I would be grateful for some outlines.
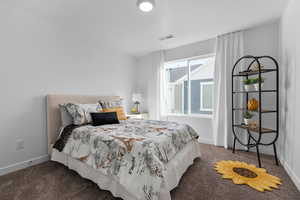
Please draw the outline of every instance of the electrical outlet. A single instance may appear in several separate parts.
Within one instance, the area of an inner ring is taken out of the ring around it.
[[[19,140],[16,141],[16,150],[18,151],[24,149],[24,140],[19,139]]]
[[[27,164],[28,166],[32,166],[33,165],[33,161],[31,160],[32,161],[28,161]]]

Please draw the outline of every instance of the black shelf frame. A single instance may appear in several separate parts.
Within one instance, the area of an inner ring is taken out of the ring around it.
[[[243,146],[247,147],[247,152],[252,148],[256,148],[257,157],[259,167],[261,167],[261,163],[259,147],[272,145],[273,147],[276,165],[279,165],[277,154],[276,146],[276,142],[279,136],[279,77],[279,67],[278,63],[274,57],[268,56],[256,56],[248,55],[240,58],[234,65],[232,71],[232,129],[234,137],[234,141],[233,148],[232,152],[235,153],[236,142],[238,142]],[[262,90],[261,82],[259,82],[259,86],[258,91],[234,91],[234,85],[235,79],[240,77],[248,79],[250,75],[251,76],[258,76],[259,80],[262,80],[262,74],[271,72],[274,72],[276,77],[276,82],[275,89],[271,90]],[[238,124],[235,120],[235,116],[236,112],[246,112],[244,111],[255,112],[258,114],[258,127],[256,128],[250,127],[244,124]],[[262,109],[262,95],[265,93],[274,93],[276,96],[276,109],[270,110],[266,110]],[[262,119],[263,115],[268,113],[274,113],[276,116],[276,129],[263,128]],[[249,94],[256,93],[258,94],[259,107],[257,111],[251,111],[247,109],[247,103],[249,99]],[[245,102],[246,108],[238,108],[234,103],[234,95],[246,95]],[[236,72],[236,68],[243,60],[250,60],[250,63],[246,71],[242,72]],[[248,139],[247,143],[242,142],[236,133],[237,129],[247,130]],[[266,59],[271,60],[274,64],[275,68],[262,69],[261,60]],[[270,134],[274,134],[274,137],[272,141],[268,143],[262,143],[262,136]],[[250,69],[253,63],[256,63],[258,67],[258,71],[251,71]],[[258,134],[258,138],[254,138],[254,134]]]
[[[260,91],[233,91],[233,93],[263,93],[276,92],[277,94],[277,90],[262,90]]]
[[[239,110],[245,111],[254,112],[258,113],[259,111],[259,110],[252,110],[250,111],[246,108],[233,108],[234,111],[241,111]],[[275,113],[278,111],[276,110],[263,110],[261,111],[260,111],[262,114],[265,113]]]

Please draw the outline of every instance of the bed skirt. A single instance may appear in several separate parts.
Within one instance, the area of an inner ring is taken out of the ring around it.
[[[92,181],[98,185],[101,189],[110,191],[114,197],[119,197],[125,200],[138,200],[135,196],[129,193],[124,187],[111,177],[107,176],[101,172],[80,161],[54,149],[52,151],[51,160],[58,162],[77,172],[81,176]],[[199,143],[196,141],[191,141],[179,152],[176,155],[166,166],[166,170],[164,172],[164,176],[165,178],[162,185],[159,197],[159,200],[171,200],[170,191],[178,185],[181,178],[190,165],[192,165],[195,159],[201,156]]]

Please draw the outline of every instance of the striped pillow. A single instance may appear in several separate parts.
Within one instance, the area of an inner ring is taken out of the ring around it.
[[[122,99],[118,99],[120,100],[116,100],[106,101],[100,100],[99,103],[100,104],[102,108],[102,112],[116,112],[117,114],[118,120],[126,120],[127,118],[124,109]]]

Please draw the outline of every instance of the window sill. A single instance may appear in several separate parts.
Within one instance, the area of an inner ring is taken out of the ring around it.
[[[164,117],[178,117],[193,118],[201,118],[212,119],[213,117],[213,115],[211,114],[188,114],[190,115],[184,114],[168,114],[163,116]]]

